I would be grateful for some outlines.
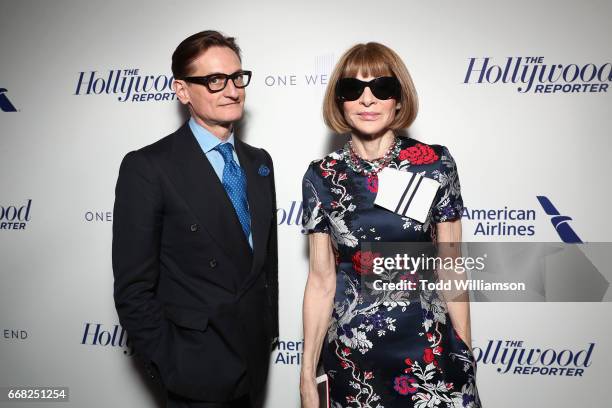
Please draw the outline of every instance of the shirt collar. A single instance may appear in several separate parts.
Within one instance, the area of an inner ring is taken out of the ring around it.
[[[204,153],[207,153],[214,149],[215,147],[223,142],[204,127],[200,125],[191,117],[188,123],[190,128],[197,140]],[[233,130],[226,142],[231,143],[234,147],[234,135]]]

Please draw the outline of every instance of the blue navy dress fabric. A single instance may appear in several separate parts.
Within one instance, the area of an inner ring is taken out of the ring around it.
[[[434,291],[422,290],[415,301],[403,302],[388,302],[382,297],[364,297],[360,287],[363,276],[371,265],[372,253],[362,249],[362,244],[369,242],[436,242],[436,223],[460,219],[463,206],[457,169],[453,158],[445,146],[424,144],[411,138],[401,138],[401,153],[387,166],[398,170],[414,172],[436,180],[440,185],[424,223],[397,214],[373,204],[379,187],[377,176],[365,176],[349,168],[345,151],[340,149],[310,164],[303,178],[303,227],[306,233],[322,232],[330,235],[336,259],[336,289],[332,314],[321,354],[321,362],[330,380],[330,399],[332,408],[350,407],[377,408],[412,407],[433,407],[474,408],[481,407],[476,384],[476,363],[470,350],[454,329],[444,300]]]

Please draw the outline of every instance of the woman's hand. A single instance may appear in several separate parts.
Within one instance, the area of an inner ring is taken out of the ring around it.
[[[302,404],[302,408],[319,408],[319,397],[317,387],[316,380],[313,376],[302,374],[300,380],[300,391]]]

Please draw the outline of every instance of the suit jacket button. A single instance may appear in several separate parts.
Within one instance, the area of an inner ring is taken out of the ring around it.
[[[216,268],[218,264],[217,260],[213,258],[209,262],[209,266],[212,268]]]
[[[197,224],[191,224],[190,229],[193,232],[195,232],[199,229],[199,225]]]

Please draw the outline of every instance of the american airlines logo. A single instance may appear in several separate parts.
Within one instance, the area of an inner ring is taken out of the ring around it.
[[[551,222],[562,241],[566,243],[581,243],[583,242],[569,224],[569,221],[573,219],[570,216],[562,215],[560,213],[546,196],[537,196],[537,198],[547,215],[551,216]]]
[[[7,90],[8,89],[2,88],[0,88],[0,110],[3,112],[16,112],[17,110],[10,100],[8,98],[6,94]]]

